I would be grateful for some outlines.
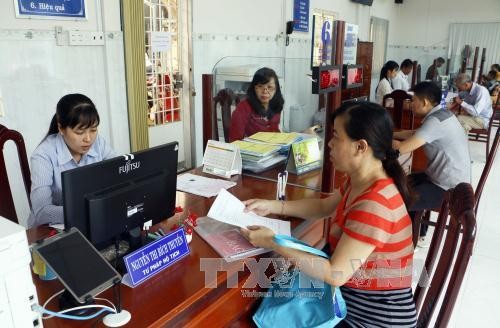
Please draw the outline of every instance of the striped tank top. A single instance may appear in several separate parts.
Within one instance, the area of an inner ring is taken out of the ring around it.
[[[342,198],[336,210],[334,219],[330,225],[329,240],[330,248],[334,250],[343,233],[357,240],[374,245],[375,249],[350,279],[341,289],[347,305],[347,316],[340,327],[414,327],[416,323],[416,312],[411,289],[413,250],[411,220],[408,214],[403,199],[391,178],[377,180],[349,204],[345,204],[351,189],[349,182],[341,189]]]

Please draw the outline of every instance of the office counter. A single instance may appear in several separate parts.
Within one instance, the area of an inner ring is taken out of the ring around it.
[[[220,257],[195,231],[190,246],[190,254],[178,262],[159,273],[133,289],[123,285],[121,287],[122,307],[131,313],[132,319],[125,327],[197,327],[202,325],[208,327],[218,327],[232,325],[240,327],[251,326],[251,317],[258,304],[259,298],[243,297],[242,286],[251,275],[247,267],[238,273],[238,288],[227,288],[228,277],[235,274],[218,271],[216,288],[205,287],[205,271],[200,270],[200,259],[208,258],[219,259]],[[274,199],[276,194],[276,183],[271,181],[248,176],[237,176],[232,178],[238,185],[228,190],[240,199],[259,198]],[[306,221],[292,218],[293,235],[319,248],[325,243],[326,220]],[[177,191],[177,205],[184,208],[183,216],[187,215],[188,209],[201,216],[206,215],[215,198],[206,198]],[[52,295],[63,288],[58,281],[42,281],[34,274],[33,277],[41,305]],[[84,321],[65,320],[57,318],[42,321],[45,327],[103,327],[102,323],[95,319]],[[313,190],[288,184],[287,189],[287,199],[318,198],[327,196]],[[28,240],[32,242],[47,235],[48,228],[40,227],[28,230]],[[176,220],[171,218],[159,224],[165,231],[169,230]],[[106,298],[114,302],[112,288],[97,296]],[[52,301],[47,308],[56,309],[57,300]],[[201,170],[197,169],[192,173],[201,174]],[[268,258],[270,253],[261,255]],[[242,262],[235,262],[235,266]],[[158,225],[151,230],[156,230]]]

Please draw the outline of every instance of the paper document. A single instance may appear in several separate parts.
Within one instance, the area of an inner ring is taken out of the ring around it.
[[[177,177],[177,190],[178,190],[198,195],[205,197],[212,197],[217,195],[221,189],[224,190],[232,187],[236,185],[236,182],[226,180],[209,178],[189,173],[187,173]]]
[[[255,140],[267,143],[274,144],[288,145],[294,142],[299,136],[299,134],[294,132],[290,133],[285,133],[265,132],[258,132],[248,138],[254,140]]]
[[[245,213],[244,211],[245,205],[237,198],[227,191],[223,189],[219,193],[217,197],[212,205],[208,214],[208,217],[222,222],[241,227],[246,229],[248,226],[255,225],[264,226],[269,228],[277,234],[283,234],[289,236],[291,235],[291,229],[290,222],[286,221],[268,218],[256,215],[257,214],[251,212]]]
[[[242,154],[248,154],[256,156],[266,156],[273,153],[280,151],[280,147],[275,145],[259,143],[245,141],[237,140],[232,143],[239,147]]]

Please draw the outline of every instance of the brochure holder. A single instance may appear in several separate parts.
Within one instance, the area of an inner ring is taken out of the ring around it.
[[[223,177],[228,178],[235,174],[241,174],[242,170],[242,161],[239,148],[235,145],[213,140],[209,140],[206,147],[203,159],[203,172]]]
[[[319,148],[318,141],[316,138],[309,138],[292,144],[290,149],[288,161],[287,166],[287,171],[291,173],[299,175],[319,168],[321,167],[321,156]]]

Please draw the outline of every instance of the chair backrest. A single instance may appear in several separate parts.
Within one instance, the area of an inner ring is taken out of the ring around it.
[[[417,61],[413,61],[412,75],[411,84],[411,88],[412,88],[416,85],[417,81],[417,75],[418,63]]]
[[[30,198],[31,180],[28,161],[26,153],[25,144],[22,135],[18,132],[14,130],[11,130],[0,124],[0,201],[0,215],[14,222],[19,223],[15,208],[8,177],[4,154],[4,146],[7,141],[13,141],[17,149],[18,156],[21,172],[28,200],[31,208]]]
[[[500,129],[497,129],[493,143],[491,148],[488,153],[488,156],[476,189],[475,194],[475,206],[474,208],[476,216],[477,214],[477,210],[482,193],[484,187],[490,171],[494,161],[500,140]],[[491,128],[491,121],[490,123],[490,130]]]
[[[470,184],[466,183],[460,183],[454,188],[449,190],[446,195],[450,213],[448,227],[444,243],[435,272],[430,272],[432,278],[424,296],[423,290],[420,290],[415,301],[417,305],[418,317],[418,327],[429,327],[433,314],[438,310],[438,314],[434,326],[437,327],[446,327],[451,316],[456,299],[457,298],[472,251],[475,238],[476,228],[476,221],[474,213],[474,193]],[[437,304],[444,289],[446,291],[440,305]],[[431,244],[435,241],[433,237]],[[434,247],[441,246],[435,244]],[[426,288],[420,286],[417,288]]]
[[[231,106],[237,99],[232,90],[228,88],[220,90],[214,98],[214,109],[213,118],[215,122],[218,122],[217,112],[220,107],[222,125],[223,129],[224,137],[225,142],[229,142],[229,134],[231,118]],[[218,128],[216,126],[215,131],[215,139],[219,140]]]
[[[413,117],[413,113],[411,110],[411,100],[412,96],[403,90],[394,90],[392,93],[388,94],[383,97],[383,102],[384,106],[392,115],[393,120],[395,128],[400,129],[413,129],[414,121]],[[385,101],[389,98],[393,98],[392,102]]]
[[[421,81],[421,66],[419,63],[417,66],[417,83],[420,83]]]

